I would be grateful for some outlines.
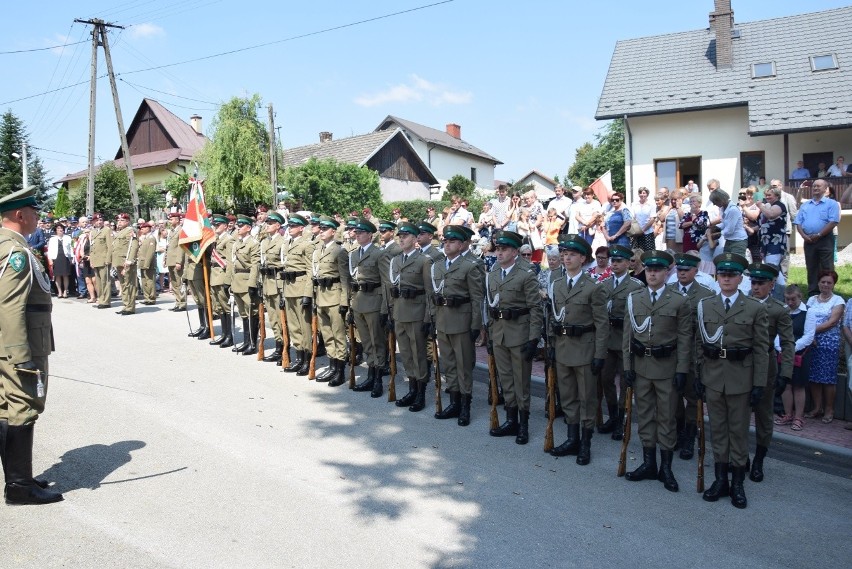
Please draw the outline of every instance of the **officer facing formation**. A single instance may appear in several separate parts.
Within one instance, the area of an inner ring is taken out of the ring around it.
[[[222,348],[233,347],[233,326],[232,311],[230,305],[230,293],[231,275],[228,267],[231,262],[234,239],[227,231],[228,223],[227,217],[221,214],[213,214],[211,222],[217,235],[211,259],[210,284],[212,309],[214,316],[218,316],[221,326],[221,334],[209,342],[210,345],[217,345]]]
[[[309,272],[311,268],[311,260],[315,245],[310,236],[304,232],[309,223],[306,218],[298,214],[290,214],[288,230],[290,240],[284,252],[284,268],[282,273],[289,339],[295,350],[295,357],[284,371],[295,372],[302,377],[308,374],[311,352],[312,341],[310,321],[313,300],[312,282]]]
[[[280,276],[285,265],[284,258],[287,244],[285,238],[278,232],[285,220],[276,212],[270,212],[266,217],[266,234],[262,236],[260,244],[260,271],[262,282],[262,290],[263,300],[266,311],[266,318],[273,332],[275,343],[275,350],[263,358],[263,362],[275,362],[280,366],[284,349],[282,324],[279,314],[283,304],[282,290],[283,282]]]
[[[98,296],[98,301],[95,307],[99,309],[109,308],[111,304],[111,285],[110,264],[112,259],[113,245],[113,239],[111,229],[104,226],[104,220],[101,214],[95,213],[92,218],[93,228],[90,234],[90,263],[95,273]]]
[[[122,308],[117,314],[124,315],[135,314],[135,305],[137,293],[137,273],[136,266],[139,243],[134,231],[130,224],[130,215],[121,212],[117,217],[117,232],[113,239],[112,256],[112,265],[117,272],[121,288]]]
[[[315,303],[319,327],[325,342],[325,346],[329,359],[329,367],[314,379],[319,382],[329,382],[329,386],[334,387],[345,384],[346,346],[346,332],[344,319],[349,309],[348,292],[349,287],[348,254],[334,239],[339,224],[335,219],[325,216],[320,216],[318,224],[317,244],[312,254],[312,276],[315,294]]]
[[[260,263],[260,251],[258,242],[251,236],[252,222],[247,216],[239,215],[236,220],[236,226],[237,236],[233,245],[231,255],[231,262],[228,267],[231,284],[231,292],[234,298],[236,307],[242,321],[243,343],[232,348],[233,352],[256,354],[259,327],[258,320],[257,292],[258,274]]]
[[[156,260],[157,238],[152,232],[152,226],[148,223],[143,223],[138,226],[139,234],[138,267],[141,279],[143,296],[142,305],[152,305],[156,304],[156,286],[155,282],[157,267]]]
[[[169,221],[171,225],[168,235],[168,243],[164,263],[168,269],[169,275],[169,279],[175,298],[175,306],[169,310],[177,312],[186,310],[186,289],[182,286],[184,282],[183,275],[186,257],[186,251],[179,243],[179,238],[181,230],[181,214],[177,212],[171,212],[169,215]]]

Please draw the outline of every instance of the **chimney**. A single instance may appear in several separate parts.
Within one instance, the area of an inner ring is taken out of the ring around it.
[[[710,25],[710,29],[715,32],[716,48],[716,69],[730,69],[732,66],[732,45],[733,13],[730,0],[714,0],[714,4],[715,10],[709,14]]]
[[[324,143],[332,141],[333,133],[325,131],[319,133],[319,135],[320,143]]]
[[[446,132],[451,136],[457,139],[461,139],[460,133],[461,129],[460,125],[454,123],[450,123],[446,125]]]
[[[190,117],[190,123],[194,131],[199,135],[203,134],[202,129],[202,117],[198,115],[194,115]]]

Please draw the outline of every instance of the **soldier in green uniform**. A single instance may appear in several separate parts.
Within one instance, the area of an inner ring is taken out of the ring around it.
[[[221,325],[221,334],[209,342],[210,345],[218,345],[221,349],[233,346],[233,334],[231,312],[229,303],[231,278],[228,267],[231,262],[234,239],[227,231],[229,221],[224,214],[213,214],[211,221],[217,236],[211,258],[210,282],[212,310],[214,315],[218,315]]]
[[[683,403],[679,400],[676,409],[676,423],[678,427],[679,440],[675,448],[680,448],[679,457],[684,460],[690,460],[694,455],[694,444],[697,432],[697,398],[694,387],[695,370],[694,365],[690,365],[686,382],[683,392],[683,398],[686,402],[685,409]],[[714,295],[713,291],[696,280],[700,258],[687,253],[675,255],[675,262],[677,270],[677,281],[668,285],[669,288],[684,295],[689,303],[689,311],[691,315],[696,314],[698,300]],[[693,325],[691,344],[694,344],[696,331]]]
[[[48,357],[53,348],[50,280],[28,246],[24,236],[36,230],[38,223],[35,185],[0,198],[0,213],[2,220],[0,231],[0,331],[2,356],[0,360],[0,458],[5,476],[5,499],[7,504],[45,504],[63,500],[62,494],[49,490],[46,483],[32,477],[32,456],[35,421],[44,410],[48,385]]]
[[[467,259],[460,257],[462,244],[466,237],[460,226],[450,225],[443,229],[445,259],[436,259],[433,263],[427,283],[428,291],[431,296],[431,310],[435,325],[442,366],[442,376],[449,390],[451,403],[442,414],[436,414],[436,418],[458,417],[457,423],[461,426],[469,425],[473,382],[471,361],[475,361],[474,341],[482,328],[482,305],[484,286],[482,273],[478,267]]]
[[[210,335],[210,329],[211,323],[208,322],[208,314],[206,304],[205,281],[204,275],[205,265],[209,275],[209,263],[205,263],[205,259],[199,258],[197,261],[191,254],[187,253],[183,277],[189,288],[196,304],[200,322],[199,328],[189,333],[188,337],[194,337],[200,340],[207,339]],[[210,253],[209,248],[204,251],[203,255],[209,257]]]
[[[551,335],[556,376],[562,408],[566,418],[568,435],[566,441],[549,451],[555,456],[577,455],[576,464],[587,465],[590,461],[591,440],[594,429],[598,404],[596,376],[603,368],[610,333],[608,316],[606,308],[606,292],[582,269],[592,257],[592,247],[582,238],[576,235],[566,235],[564,240],[558,243],[565,275],[553,281],[549,287],[551,326],[547,333]]]
[[[748,268],[751,285],[751,297],[765,305],[767,312],[769,340],[774,343],[769,350],[766,387],[758,404],[754,409],[756,442],[756,453],[752,462],[749,477],[754,482],[761,482],[764,478],[763,463],[772,439],[774,422],[773,409],[776,377],[780,377],[782,382],[790,383],[792,378],[795,347],[791,316],[785,304],[770,296],[780,271],[774,266],[762,263],[752,263]],[[775,337],[779,337],[780,351],[780,360],[774,344]]]
[[[730,495],[732,504],[738,508],[746,508],[747,502],[743,484],[748,456],[748,437],[750,409],[759,405],[767,382],[768,356],[771,345],[766,307],[760,302],[741,293],[738,288],[748,263],[744,257],[734,253],[724,253],[714,258],[720,294],[700,300],[697,306],[696,368],[700,374],[696,379],[696,394],[706,396],[710,421],[715,472],[715,481],[703,495],[704,500],[715,503],[720,497]],[[732,481],[728,481],[729,468],[732,473]]]
[[[290,215],[288,229],[290,240],[286,245],[283,274],[284,292],[288,331],[290,342],[295,348],[295,356],[288,367],[283,371],[294,372],[301,377],[308,374],[311,355],[312,340],[310,318],[313,300],[312,295],[312,283],[310,273],[312,256],[315,246],[309,234],[304,233],[309,223],[305,217],[295,213]]]
[[[266,217],[266,234],[260,244],[260,272],[262,280],[262,291],[266,313],[266,319],[272,329],[275,340],[275,350],[263,358],[263,362],[275,362],[280,365],[284,348],[282,323],[280,317],[280,311],[282,303],[280,271],[284,268],[284,254],[286,245],[286,240],[279,232],[284,220],[278,212],[269,212]]]
[[[181,214],[177,212],[170,212],[169,217],[170,227],[168,235],[168,243],[164,263],[168,269],[170,285],[175,297],[175,306],[169,310],[177,312],[186,310],[186,292],[183,275],[186,257],[186,252],[184,248],[180,246],[179,239],[181,228]]]
[[[537,279],[535,275],[520,265],[518,251],[522,243],[522,237],[515,232],[503,231],[497,239],[497,263],[486,278],[486,298],[490,323],[489,334],[492,340],[496,365],[505,398],[506,421],[496,429],[491,429],[489,433],[493,437],[516,436],[516,444],[527,444],[529,436],[528,424],[530,399],[530,386],[532,363],[542,331],[543,316]]]
[[[358,221],[358,217],[349,217],[345,224],[345,232],[346,238],[343,243],[342,246],[347,258],[347,267],[348,265],[348,259],[351,252],[359,248],[358,244],[355,237],[355,231]],[[349,349],[353,349],[357,352],[355,361],[356,365],[360,365],[363,361],[363,350],[360,338],[360,333],[356,326],[354,330],[356,343],[355,347],[349,345]],[[351,288],[347,291],[347,297],[351,298],[352,293]]]
[[[642,254],[641,259],[644,266],[648,287],[632,292],[628,298],[623,338],[624,375],[627,385],[634,388],[639,434],[643,449],[643,464],[625,475],[628,481],[659,480],[668,491],[677,492],[679,488],[671,468],[676,438],[675,409],[681,398],[690,365],[692,330],[690,304],[685,296],[666,287],[669,267],[674,263],[674,258],[668,252],[652,250]],[[660,446],[660,469],[657,468],[656,453],[657,442]]]
[[[382,315],[387,319],[387,308],[378,265],[383,252],[372,241],[373,235],[377,230],[374,224],[367,219],[359,218],[355,230],[356,241],[359,247],[349,254],[348,270],[350,271],[351,307],[354,322],[360,334],[365,359],[368,364],[368,374],[366,379],[355,386],[355,391],[371,391],[371,397],[378,398],[383,394],[383,367],[386,360],[387,345]]]
[[[345,383],[346,348],[346,330],[344,318],[349,309],[348,292],[349,287],[348,254],[334,239],[339,225],[337,221],[327,216],[320,216],[319,221],[319,230],[317,245],[312,255],[312,275],[315,292],[315,302],[319,329],[324,339],[329,361],[329,367],[314,378],[318,382],[329,382],[330,386],[335,387]]]
[[[156,304],[156,286],[155,282],[157,269],[156,256],[157,241],[156,237],[152,232],[152,226],[148,223],[141,223],[138,228],[139,232],[138,267],[141,279],[143,298],[142,305],[152,305]]]
[[[380,220],[378,224],[379,235],[380,235],[379,247],[382,251],[382,255],[379,262],[379,269],[381,277],[384,295],[388,310],[387,315],[382,317],[382,326],[385,332],[385,342],[387,345],[392,324],[393,310],[392,306],[395,300],[391,295],[391,285],[389,279],[388,271],[390,260],[401,252],[400,244],[395,240],[395,232],[397,228],[396,223],[385,220]],[[384,374],[389,373],[389,360],[390,352],[386,350],[386,358],[383,365],[383,370]]]
[[[600,376],[609,414],[608,420],[597,429],[600,434],[611,433],[612,440],[622,440],[623,430],[626,385],[624,381],[624,374],[622,348],[622,338],[624,331],[624,320],[627,296],[634,291],[643,288],[645,284],[629,276],[629,264],[634,252],[628,247],[614,244],[610,249],[610,265],[613,275],[599,284],[606,295],[606,303],[610,326],[610,331],[607,343],[607,352],[603,369]],[[620,377],[620,389],[616,395],[616,376]]]
[[[111,282],[110,265],[112,257],[113,243],[112,231],[109,227],[105,227],[103,216],[96,212],[92,218],[93,228],[90,234],[90,263],[95,273],[98,301],[95,307],[101,309],[109,308],[111,303]]]
[[[443,260],[444,255],[433,242],[435,234],[438,232],[435,226],[425,221],[418,223],[418,228],[420,232],[417,236],[417,244],[421,251],[431,257],[433,261]]]
[[[119,281],[121,285],[121,295],[123,306],[116,314],[125,315],[135,314],[135,305],[137,293],[137,274],[136,265],[139,242],[133,229],[130,225],[130,216],[124,212],[117,215],[117,232],[113,239],[112,266],[117,270]]]
[[[257,298],[258,293],[257,289],[260,260],[260,250],[258,242],[251,236],[252,224],[251,219],[244,215],[237,215],[236,226],[237,235],[234,241],[231,252],[231,261],[228,265],[228,273],[231,283],[231,293],[234,298],[237,310],[242,320],[243,341],[241,345],[232,347],[232,351],[240,353],[250,352],[256,354],[259,328]]]

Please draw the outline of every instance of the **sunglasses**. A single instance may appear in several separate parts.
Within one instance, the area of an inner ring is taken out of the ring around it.
[[[532,254],[530,253],[522,253],[521,256],[527,258],[531,258],[532,256]]]

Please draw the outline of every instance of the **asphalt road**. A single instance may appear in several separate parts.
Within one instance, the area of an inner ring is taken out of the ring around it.
[[[65,494],[65,502],[43,507],[1,507],[0,566],[13,568],[86,567],[154,568],[275,567],[602,567],[624,563],[634,567],[846,567],[852,556],[850,510],[852,481],[843,469],[817,468],[773,454],[766,461],[767,481],[747,484],[748,510],[737,510],[726,500],[708,505],[695,491],[695,461],[674,461],[682,492],[669,494],[657,481],[632,483],[615,477],[618,443],[598,434],[593,440],[591,465],[584,467],[542,453],[545,420],[540,410],[532,413],[530,445],[489,437],[484,385],[476,383],[472,425],[466,428],[432,418],[433,407],[416,414],[343,387],[335,389],[281,372],[277,367],[187,338],[186,316],[160,310],[169,304],[141,308],[136,316],[124,317],[69,300],[55,301],[54,318],[57,351],[51,359],[48,409],[36,426],[35,468]],[[628,468],[636,467],[641,451],[635,432]],[[712,480],[712,459],[708,450],[707,482]],[[534,398],[533,409],[543,409],[542,399]],[[557,445],[565,434],[557,424]]]

